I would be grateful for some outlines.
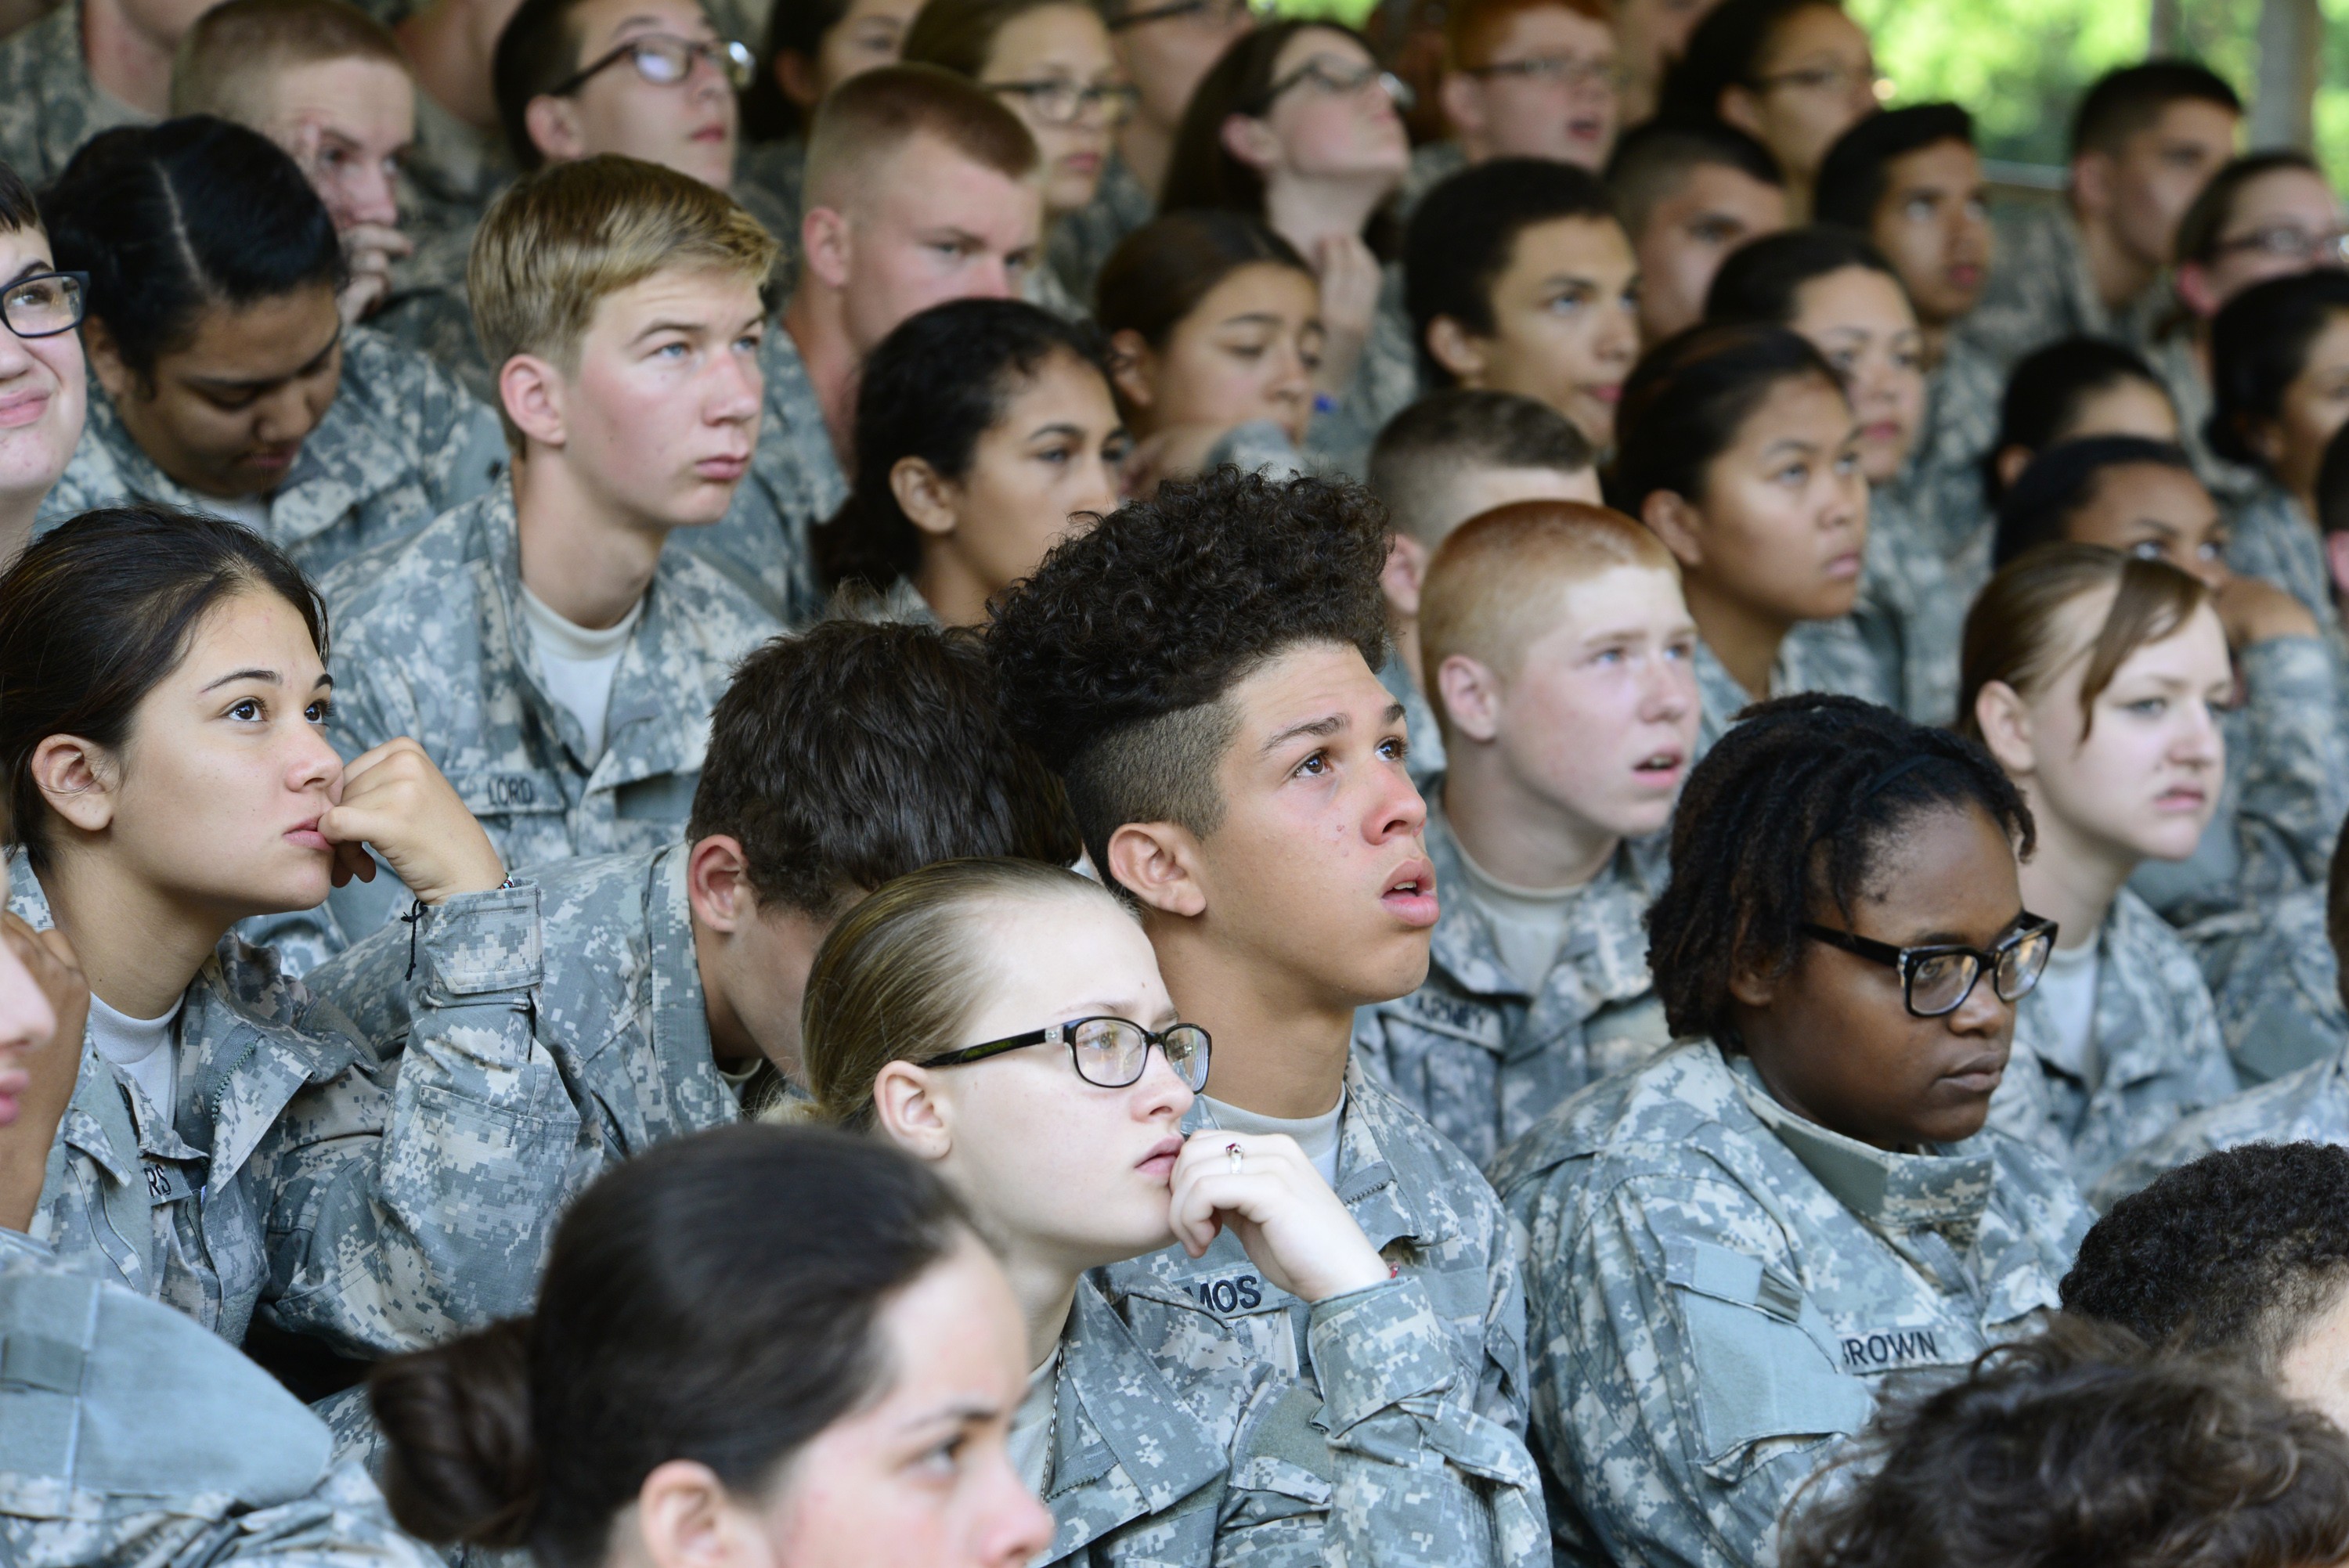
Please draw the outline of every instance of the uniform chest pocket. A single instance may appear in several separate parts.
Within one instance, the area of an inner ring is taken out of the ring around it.
[[[668,822],[681,826],[688,818],[700,773],[697,770],[666,774],[621,785],[614,792],[614,814],[621,820]]]
[[[1842,1371],[1827,1352],[1824,1320],[1795,1284],[1749,1255],[1704,1243],[1675,1238],[1667,1243],[1667,1281],[1687,1336],[1690,1378],[1698,1416],[1700,1460],[1708,1473],[1732,1482],[1743,1475],[1755,1445],[1773,1439],[1818,1438],[1858,1432],[1872,1413],[1874,1398],[1868,1384]]]

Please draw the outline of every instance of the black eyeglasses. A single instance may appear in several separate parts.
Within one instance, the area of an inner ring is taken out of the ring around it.
[[[1992,975],[1996,995],[2012,1005],[2033,989],[2053,952],[2058,929],[2054,922],[2025,913],[2016,931],[1987,951],[1956,944],[1902,948],[1808,922],[1800,928],[1809,937],[1868,960],[1899,969],[1902,979],[1905,1006],[1913,1016],[1943,1016],[1962,1006],[1984,971]]]
[[[1106,24],[1112,33],[1157,21],[1184,20],[1204,31],[1222,32],[1250,15],[1253,9],[1247,0],[1174,0],[1174,3],[1122,14]]]
[[[1081,1079],[1099,1088],[1120,1088],[1136,1083],[1144,1073],[1149,1047],[1156,1044],[1175,1074],[1195,1092],[1204,1088],[1208,1074],[1211,1041],[1205,1027],[1180,1022],[1156,1033],[1123,1017],[1098,1016],[1072,1020],[1020,1035],[959,1049],[924,1063],[930,1068],[961,1065],[1055,1040],[1068,1046],[1075,1071]]]
[[[48,272],[19,276],[0,294],[0,314],[9,330],[20,338],[30,339],[57,335],[74,329],[84,320],[88,275],[86,272]]]
[[[982,84],[988,92],[1021,98],[1030,117],[1040,123],[1053,126],[1073,125],[1091,112],[1098,112],[1103,124],[1112,127],[1121,126],[1130,116],[1139,97],[1136,89],[1129,85],[1114,83],[1087,85],[1063,79],[1044,79],[1031,81]]]
[[[707,59],[738,93],[748,88],[755,73],[756,60],[750,50],[740,41],[713,42],[690,40],[665,34],[649,34],[629,40],[591,63],[547,91],[549,96],[567,96],[600,72],[626,58],[644,81],[656,86],[679,85],[688,78],[698,59]]]

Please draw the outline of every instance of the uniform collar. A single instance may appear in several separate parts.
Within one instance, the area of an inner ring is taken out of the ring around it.
[[[664,1094],[678,1122],[671,1134],[698,1130],[738,1119],[740,1103],[716,1066],[708,1019],[708,1003],[698,965],[687,887],[689,846],[677,842],[654,852],[646,880],[643,899],[647,946],[647,972],[653,1051],[660,1065]]]
[[[1860,1218],[1883,1230],[1970,1229],[1979,1224],[1991,1195],[1995,1164],[1988,1153],[1961,1154],[1948,1152],[1906,1153],[1884,1150],[1834,1132],[1789,1111],[1771,1096],[1748,1057],[1724,1056],[1725,1066],[1748,1108],[1831,1194]]]

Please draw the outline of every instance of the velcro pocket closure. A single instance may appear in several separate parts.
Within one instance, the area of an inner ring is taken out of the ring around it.
[[[1673,1237],[1667,1241],[1667,1283],[1673,1287],[1687,1336],[1703,1467],[1719,1480],[1733,1480],[1743,1474],[1750,1449],[1768,1439],[1817,1438],[1858,1432],[1873,1413],[1874,1398],[1867,1383],[1840,1372],[1829,1350],[1824,1320],[1795,1284],[1752,1256],[1703,1242]]]

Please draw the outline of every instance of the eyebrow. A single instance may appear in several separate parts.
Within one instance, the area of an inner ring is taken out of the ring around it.
[[[11,281],[12,284],[15,281],[21,281],[27,277],[49,273],[56,270],[52,262],[38,260],[27,261]]]
[[[912,1429],[934,1424],[947,1423],[959,1426],[974,1422],[984,1422],[1000,1418],[1004,1413],[1002,1407],[979,1400],[955,1403],[914,1416],[903,1423],[901,1429]]]
[[[1784,437],[1766,444],[1762,454],[1765,457],[1773,456],[1783,450],[1815,453],[1823,449],[1819,444],[1796,437]],[[1852,437],[1846,435],[1837,444],[1849,440]]]
[[[187,378],[190,385],[202,388],[217,391],[239,391],[267,388],[314,372],[331,355],[341,341],[341,328],[338,323],[336,333],[316,355],[293,371],[278,376],[252,378],[220,378],[191,377]]]
[[[276,670],[260,667],[248,667],[228,673],[202,687],[201,691],[209,692],[226,685],[249,680],[274,686],[285,684],[284,676]],[[329,674],[322,672],[313,689],[333,686],[333,676]]]
[[[1244,313],[1225,318],[1219,325],[1226,326],[1243,325],[1259,325],[1276,327],[1283,325],[1283,318],[1276,312],[1259,312]]]
[[[1071,438],[1081,439],[1084,434],[1082,427],[1068,421],[1060,421],[1040,427],[1031,432],[1028,439],[1034,440],[1048,438]]]

